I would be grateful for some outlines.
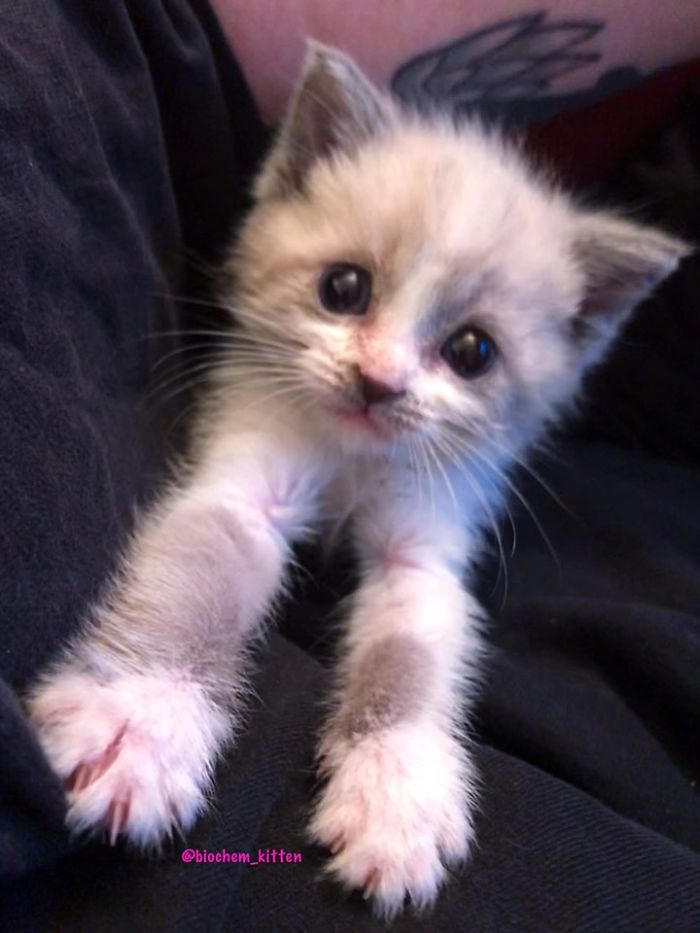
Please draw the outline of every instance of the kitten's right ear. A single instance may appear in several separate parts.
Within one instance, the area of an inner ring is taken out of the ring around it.
[[[256,182],[254,191],[256,198],[282,197],[301,190],[309,170],[316,161],[339,151],[351,151],[357,144],[381,131],[390,122],[392,109],[389,98],[380,93],[348,56],[336,50],[310,40],[302,72],[277,138]]]
[[[585,214],[578,218],[574,249],[575,258],[585,277],[585,295],[574,320],[574,331],[580,348],[595,357],[604,351],[621,327],[631,311],[674,271],[680,261],[692,251],[690,245],[662,231],[602,212]]]

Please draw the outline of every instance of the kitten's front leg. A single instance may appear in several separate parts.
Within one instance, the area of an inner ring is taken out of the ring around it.
[[[378,912],[390,916],[401,909],[407,894],[418,907],[432,902],[445,876],[445,866],[464,860],[473,837],[472,814],[476,778],[460,732],[479,650],[478,623],[481,609],[461,585],[460,573],[467,547],[467,535],[447,513],[419,507],[404,490],[392,497],[384,486],[358,517],[357,544],[365,565],[363,582],[355,596],[341,669],[338,703],[321,742],[322,771],[328,779],[311,822],[312,838],[331,849],[330,871],[347,886],[373,898]]]
[[[29,702],[30,714],[47,757],[68,788],[68,825],[74,830],[107,830],[112,842],[120,833],[138,845],[156,845],[175,828],[187,829],[205,805],[215,760],[232,736],[243,683],[244,645],[258,629],[279,589],[290,540],[297,536],[313,515],[313,478],[300,443],[277,427],[228,438],[225,450],[214,451],[185,486],[173,491],[142,521],[116,579],[96,608],[84,632],[35,688]]]

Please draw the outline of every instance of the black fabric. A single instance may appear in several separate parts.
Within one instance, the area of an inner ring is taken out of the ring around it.
[[[224,74],[217,68],[212,43],[220,56],[221,38],[207,34],[213,22],[209,9],[184,3],[21,0],[0,8],[0,249],[3,282],[0,319],[0,676],[8,700],[0,705],[0,772],[13,797],[0,796],[0,871],[29,868],[44,848],[40,832],[23,832],[29,814],[55,823],[60,819],[61,794],[25,734],[7,689],[19,691],[75,629],[114,561],[132,520],[135,503],[149,494],[163,470],[174,412],[165,405],[148,403],[147,384],[155,362],[174,347],[172,338],[155,336],[181,325],[169,296],[189,288],[185,258],[193,254],[206,263],[219,255],[244,199],[245,181],[262,136],[241,79],[230,62]],[[229,108],[234,103],[241,123],[238,131]],[[47,852],[57,840],[46,835]]]
[[[700,397],[698,390],[700,323],[698,311],[698,259],[688,262],[637,310],[608,364],[591,379],[588,411],[576,429],[579,436],[608,441],[647,452],[657,457],[698,465],[700,461]],[[627,205],[635,219],[661,223],[693,244],[700,244],[700,86],[682,104],[678,113],[670,115],[667,128],[645,143],[602,188],[599,200],[612,202],[613,206]]]
[[[151,335],[188,323],[185,310],[166,297],[195,288],[185,258],[215,259],[244,203],[245,184],[265,136],[208,8],[185,0],[16,0],[0,9],[0,306],[0,928],[15,930],[381,930],[358,895],[349,897],[318,877],[324,859],[302,836],[314,789],[313,750],[328,684],[332,641],[326,621],[351,577],[307,580],[258,662],[255,701],[239,744],[219,768],[217,803],[186,840],[190,848],[247,851],[281,847],[304,852],[302,865],[182,864],[179,840],[159,858],[70,843],[62,829],[63,797],[25,723],[19,701],[20,692],[76,626],[115,561],[137,504],[146,500],[162,475],[180,399],[169,406],[145,404],[153,362],[176,347],[173,337]],[[700,269],[692,259],[656,302],[592,388],[594,403],[587,421],[559,445],[555,459],[535,467],[563,504],[527,473],[518,480],[542,528],[521,508],[514,510],[518,541],[505,586],[494,556],[484,565],[479,593],[491,612],[491,654],[475,726],[475,752],[482,776],[478,848],[471,863],[455,875],[430,916],[403,915],[394,929],[501,931],[692,931],[700,928],[700,823],[697,726],[700,703],[700,461],[689,387],[698,381],[697,317]]]

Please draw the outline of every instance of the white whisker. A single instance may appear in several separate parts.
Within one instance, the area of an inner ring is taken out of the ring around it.
[[[485,464],[486,468],[491,470],[502,478],[502,479],[521,503],[526,510],[541,536],[547,547],[557,567],[559,572],[561,572],[561,565],[557,554],[551,542],[542,525],[527,500],[516,486],[502,470],[482,454],[475,451],[475,455]]]

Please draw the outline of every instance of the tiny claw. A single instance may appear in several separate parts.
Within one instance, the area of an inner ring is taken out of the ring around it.
[[[451,855],[441,851],[440,858],[442,864],[447,871],[453,872],[458,871],[465,861],[465,856],[460,854],[458,855]]]
[[[76,793],[86,788],[91,782],[90,778],[91,772],[90,766],[84,763],[80,763],[73,771],[65,781],[66,789],[70,792]]]
[[[178,806],[174,801],[170,800],[168,802],[168,806],[172,821],[176,825],[180,825],[182,821],[181,818]]]
[[[90,764],[80,763],[65,781],[66,789],[76,794],[85,789],[100,778],[111,766],[119,755],[123,738],[128,724],[124,724],[102,754]]]
[[[366,900],[370,898],[376,891],[377,884],[379,880],[379,870],[375,868],[370,871],[362,887],[363,887],[363,898]]]
[[[181,839],[185,842],[185,837],[183,829],[183,823],[181,814],[177,805],[171,800],[167,803],[171,818],[171,826],[169,835],[172,838],[173,829]]]
[[[128,820],[130,805],[129,800],[122,800],[120,801],[112,801],[109,805],[106,815],[105,820],[108,830],[110,846],[114,846],[118,837],[125,827]]]
[[[330,854],[334,856],[340,852],[345,846],[345,842],[343,834],[339,834],[333,841],[329,847]]]
[[[121,736],[118,736],[105,750],[97,762],[93,767],[90,783],[93,783],[101,777],[111,766],[119,756],[121,743]]]

